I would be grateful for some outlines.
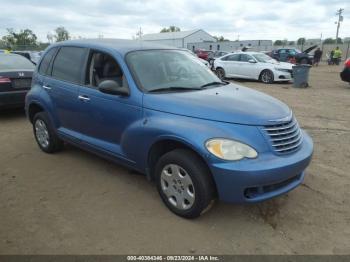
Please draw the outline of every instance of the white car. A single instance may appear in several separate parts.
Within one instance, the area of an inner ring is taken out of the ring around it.
[[[292,68],[293,64],[290,63],[280,62],[277,61],[265,54],[258,52],[238,52],[236,53],[231,53],[219,58],[214,61],[214,68],[218,76],[222,79],[226,77],[250,79],[260,80],[264,83],[272,83],[275,81],[292,81]]]

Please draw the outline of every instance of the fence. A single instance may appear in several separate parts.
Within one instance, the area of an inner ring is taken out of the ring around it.
[[[50,44],[46,43],[40,43],[42,44],[34,45],[16,45],[11,47],[11,50],[16,51],[42,51],[46,49],[46,47]],[[0,49],[6,50],[10,49],[5,44],[0,42]]]

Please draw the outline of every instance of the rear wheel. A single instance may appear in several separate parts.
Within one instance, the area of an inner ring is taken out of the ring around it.
[[[260,75],[260,80],[264,83],[269,84],[274,82],[274,76],[272,71],[267,69],[265,70],[263,70]]]
[[[35,138],[41,150],[47,153],[53,153],[62,149],[63,147],[63,141],[59,139],[54,130],[52,127],[46,112],[40,112],[36,114],[35,115],[33,119],[33,130]]]
[[[175,214],[186,218],[194,218],[200,216],[205,209],[206,211],[214,198],[215,186],[210,173],[208,169],[199,157],[195,154],[188,150],[181,149],[177,149],[168,153],[167,153],[160,158],[155,168],[157,187],[158,191],[165,205]]]
[[[220,79],[224,79],[225,77],[225,70],[222,68],[217,68],[216,70],[216,74]]]

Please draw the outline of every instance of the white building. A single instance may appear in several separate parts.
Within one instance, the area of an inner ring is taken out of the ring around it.
[[[144,41],[149,41],[153,42],[157,44],[166,45],[179,48],[187,48],[189,42],[190,43],[210,42],[214,42],[217,40],[208,33],[201,29],[197,29],[199,30],[184,31],[174,32],[161,33],[151,34],[147,34],[143,35],[141,39]]]

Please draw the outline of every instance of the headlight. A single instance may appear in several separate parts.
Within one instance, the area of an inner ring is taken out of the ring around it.
[[[217,138],[215,139],[211,139],[207,141],[205,145],[208,151],[217,157],[224,160],[239,160],[245,158],[255,158],[259,155],[258,154],[255,149],[245,144],[233,140]]]
[[[290,70],[282,68],[275,68],[275,70],[285,72],[289,72]]]

